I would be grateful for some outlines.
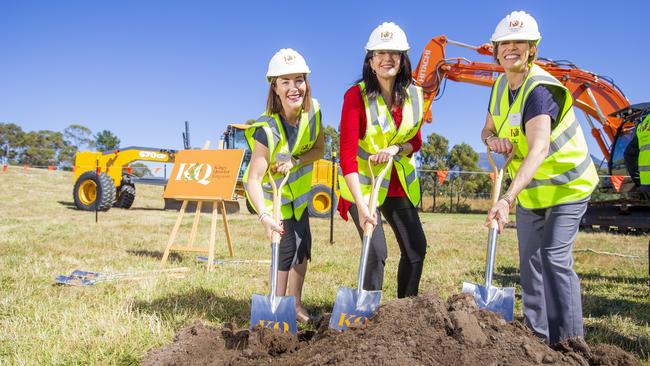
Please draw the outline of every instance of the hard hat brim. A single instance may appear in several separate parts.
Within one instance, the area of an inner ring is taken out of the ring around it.
[[[277,77],[283,76],[284,75],[299,74],[303,74],[306,76],[310,74],[311,72],[309,68],[301,70],[300,70],[293,72],[290,73],[276,74],[267,73],[266,76],[268,82],[270,83],[272,78]]]
[[[504,41],[511,41],[515,40],[526,41],[536,41],[537,45],[540,41],[542,36],[534,36],[517,33],[513,33],[506,35],[497,37],[493,37],[490,42],[496,43]]]
[[[369,47],[365,47],[365,50],[368,51],[383,50],[387,50],[405,52],[411,49],[409,48],[411,47],[401,47],[393,45],[389,43],[384,43],[386,44],[377,45]]]

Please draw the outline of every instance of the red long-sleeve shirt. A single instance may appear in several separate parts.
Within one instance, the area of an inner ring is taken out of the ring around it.
[[[348,174],[358,172],[358,164],[356,159],[358,146],[358,141],[364,138],[366,130],[367,121],[365,107],[359,86],[355,85],[348,89],[344,96],[340,126],[339,130],[340,134],[340,167],[344,176]],[[387,196],[392,197],[400,197],[407,196],[399,180],[396,170],[392,169],[390,183],[388,189]],[[422,142],[421,133],[419,129],[417,134],[407,142],[413,147],[413,152],[417,152],[421,148]],[[338,209],[342,217],[347,220],[347,213],[348,209],[352,203],[340,197]],[[397,129],[402,121],[402,108],[393,106],[391,113]]]

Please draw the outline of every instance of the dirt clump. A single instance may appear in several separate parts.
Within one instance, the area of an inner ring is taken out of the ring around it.
[[[537,338],[520,322],[507,323],[496,314],[478,309],[471,295],[465,294],[454,295],[444,303],[434,291],[420,296],[390,301],[381,306],[369,324],[359,326],[342,333],[328,328],[328,320],[325,316],[316,332],[304,331],[296,335],[276,333],[269,329],[257,328],[253,331],[237,330],[230,324],[226,324],[221,331],[203,324],[195,324],[180,331],[171,345],[150,351],[142,362],[143,365],[246,365],[269,364],[298,365],[395,365],[399,364],[418,365],[557,365],[639,365],[634,357],[614,346],[598,345],[590,349],[584,342],[567,342],[553,349]]]

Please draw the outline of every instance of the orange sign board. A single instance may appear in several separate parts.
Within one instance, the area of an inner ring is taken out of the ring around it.
[[[232,199],[236,183],[244,154],[243,150],[228,149],[230,150],[183,150],[176,153],[175,162],[164,193],[164,198],[171,198],[179,200],[210,201],[223,199],[228,200]]]

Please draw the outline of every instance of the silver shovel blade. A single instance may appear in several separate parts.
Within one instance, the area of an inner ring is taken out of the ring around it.
[[[78,277],[72,276],[68,276],[60,275],[55,278],[55,282],[59,284],[74,286],[90,286],[95,285],[96,281],[91,279],[86,279]]]
[[[351,324],[367,324],[369,320],[373,315],[379,306],[381,298],[381,291],[372,291],[360,290],[349,288],[339,288],[330,320],[329,327],[338,330],[346,330]]]
[[[252,298],[250,329],[252,329],[256,326],[260,326],[272,329],[279,332],[284,333],[290,332],[294,334],[297,332],[295,298],[292,296],[275,296],[275,301],[272,300],[270,295],[262,295],[254,294]]]
[[[487,288],[481,285],[463,282],[462,293],[472,293],[479,308],[486,309],[499,314],[507,321],[512,322],[514,315],[514,305],[515,289],[511,287],[501,288],[493,286]]]

